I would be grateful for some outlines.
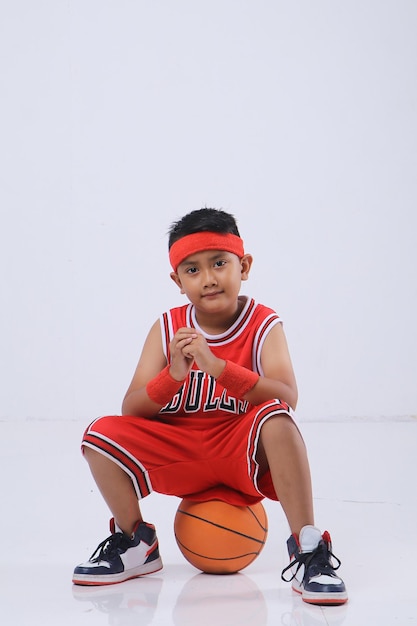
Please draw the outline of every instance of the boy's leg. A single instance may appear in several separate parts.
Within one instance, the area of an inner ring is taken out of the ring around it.
[[[199,447],[202,438],[201,429],[193,430],[188,417],[183,420],[189,429],[184,442],[184,426],[175,419],[175,424],[127,416],[105,416],[94,421],[85,431],[82,444],[85,458],[88,462],[97,485],[114,516],[111,522],[111,536],[102,543],[88,561],[75,568],[73,580],[76,584],[91,585],[111,584],[156,571],[162,568],[155,528],[142,520],[138,501],[155,490],[165,494],[180,495],[177,490],[180,486],[186,495],[200,489],[202,479],[200,473],[192,470],[201,461]],[[207,477],[208,487],[212,487],[212,477]]]
[[[137,496],[132,482],[127,473],[114,462],[102,454],[90,448],[84,447],[84,456],[89,464],[92,475],[104,499],[113,515],[116,525],[126,534],[131,535],[138,522],[143,522],[142,517]]]
[[[111,535],[101,543],[88,561],[77,566],[74,571],[73,582],[79,585],[106,585],[121,582],[133,578],[158,571],[162,568],[162,561],[159,554],[158,542],[154,526],[143,522],[136,493],[129,475],[114,462],[102,454],[85,446],[84,454],[90,466],[91,472],[102,495],[113,515],[110,525]]]
[[[276,494],[282,505],[292,533],[287,543],[290,560],[290,564],[282,573],[283,580],[292,581],[292,588],[302,595],[302,599],[306,602],[319,605],[332,604],[344,604],[347,600],[347,594],[343,580],[338,577],[335,571],[341,563],[332,553],[331,537],[327,531],[322,534],[314,525],[311,480],[306,448],[298,428],[289,416],[279,415],[268,419],[262,426],[257,457],[261,473],[269,469]],[[283,576],[290,568],[292,573],[288,579]]]
[[[295,423],[289,416],[281,415],[269,418],[262,427],[260,439],[260,445],[257,456],[261,474],[269,468],[276,493],[286,515],[292,533],[299,534],[304,525],[314,525],[314,517],[312,497],[311,477],[305,444]]]

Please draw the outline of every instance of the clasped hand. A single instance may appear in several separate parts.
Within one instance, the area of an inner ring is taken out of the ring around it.
[[[199,369],[208,373],[214,376],[218,376],[222,370],[225,363],[222,359],[218,359],[212,352],[204,336],[192,328],[183,327],[177,330],[170,344],[171,362],[170,372],[173,377],[179,380],[183,380],[188,374],[194,362],[196,363]]]

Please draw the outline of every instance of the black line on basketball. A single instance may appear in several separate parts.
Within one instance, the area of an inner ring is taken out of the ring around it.
[[[260,520],[253,510],[250,506],[248,506],[246,507],[257,522],[260,527],[266,532],[267,532],[267,528],[263,526]]]
[[[233,529],[227,527],[221,524],[216,523],[203,517],[178,509],[178,513],[180,513],[187,516],[201,521],[216,527],[227,531],[243,537],[254,541],[263,545],[265,544],[265,541],[254,537]]]
[[[260,554],[257,552],[251,552],[237,555],[237,556],[224,557],[220,557],[210,556],[196,552],[192,550],[180,541],[179,541],[177,537],[177,543],[181,546],[189,553],[202,558],[206,559],[210,561],[232,561],[243,558],[255,555],[257,556]]]

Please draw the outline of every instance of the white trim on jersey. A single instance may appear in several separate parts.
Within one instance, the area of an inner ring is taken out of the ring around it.
[[[270,331],[275,325],[279,323],[283,323],[283,320],[277,317],[276,313],[272,313],[268,316],[267,316],[260,326],[255,336],[255,339],[253,344],[252,365],[252,370],[260,374],[260,376],[264,376],[264,372],[261,363],[261,357],[262,349],[264,342]],[[263,333],[266,326],[270,326],[263,335],[259,341],[259,338]]]
[[[164,321],[165,313],[160,314],[160,326],[162,341],[162,347],[164,355],[168,364],[168,351],[169,345],[167,342],[167,337],[166,337]],[[171,341],[174,335],[172,318],[171,314],[166,315],[168,327],[168,331],[169,335],[168,340]]]
[[[190,311],[187,309],[187,318],[190,313],[193,325],[208,341],[208,342],[216,340],[216,346],[223,346],[233,341],[242,334],[250,322],[256,309],[256,303],[251,297],[244,296],[246,300],[245,304],[237,319],[232,326],[231,326],[223,333],[215,335],[211,335],[205,332],[198,324],[196,318],[195,307],[190,305]],[[233,332],[238,328],[253,302],[253,306],[252,310],[245,321],[237,332]],[[226,337],[224,341],[219,341],[222,337]]]

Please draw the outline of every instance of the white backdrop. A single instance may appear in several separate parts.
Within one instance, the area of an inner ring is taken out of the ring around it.
[[[118,412],[148,329],[162,310],[184,302],[169,278],[166,233],[171,222],[191,210],[207,205],[229,210],[236,216],[247,249],[256,257],[252,275],[242,290],[277,310],[284,319],[300,390],[300,418],[396,417],[417,415],[417,218],[417,3],[413,0],[153,0],[0,0],[1,115],[0,120],[0,264],[2,295],[0,327],[0,419],[91,419],[100,414]]]

